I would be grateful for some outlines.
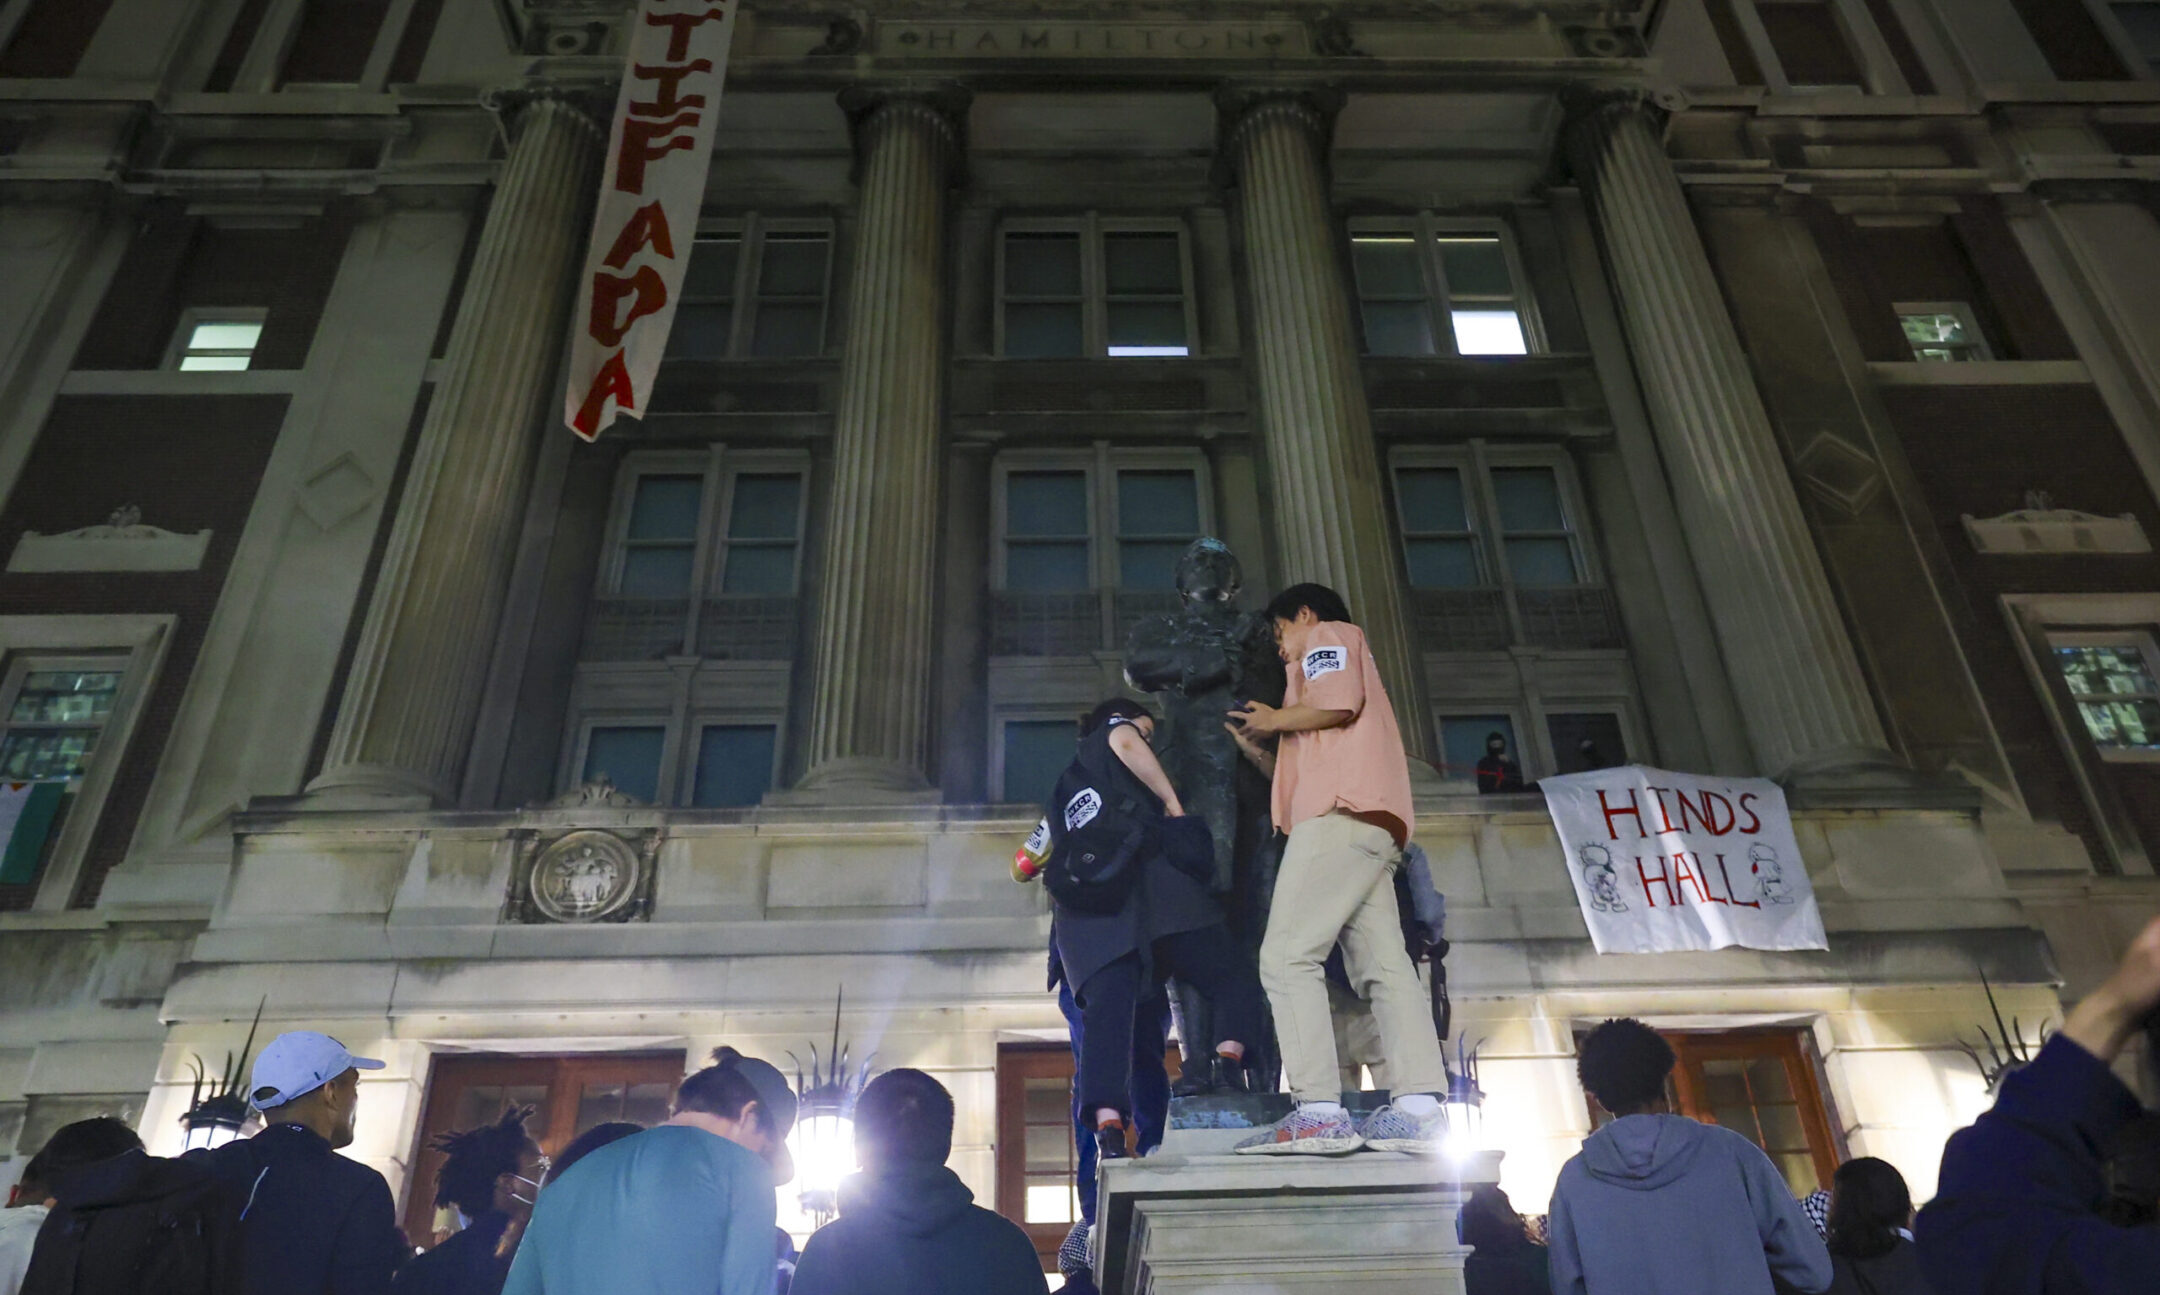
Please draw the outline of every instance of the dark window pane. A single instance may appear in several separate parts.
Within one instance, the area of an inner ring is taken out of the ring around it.
[[[1548,716],[1548,730],[1559,767],[1562,773],[1582,772],[1625,765],[1629,760],[1618,716],[1610,713],[1556,713]]]
[[[791,474],[743,474],[736,478],[727,534],[732,538],[793,538],[797,535],[802,477]]]
[[[1047,799],[1058,777],[1074,757],[1076,746],[1075,724],[1068,720],[1032,721],[1008,721],[1003,727],[1003,797],[1006,802],[1038,804]]]
[[[1007,532],[1014,536],[1086,536],[1091,529],[1088,523],[1085,474],[1077,471],[1013,472],[1007,475]]]
[[[695,534],[704,480],[699,476],[645,475],[638,479],[627,537],[633,540],[692,538]]]
[[[1405,468],[1396,473],[1403,528],[1410,533],[1461,532],[1469,530],[1461,472],[1452,468]]]
[[[713,725],[701,731],[692,802],[694,806],[704,808],[729,808],[756,805],[771,788],[777,729],[769,725]]]
[[[58,670],[54,671],[32,671],[26,675],[9,715],[10,721],[64,724],[97,722],[108,718],[121,680],[120,672]]]
[[[1353,261],[1358,289],[1361,296],[1424,297],[1425,289],[1419,266],[1415,239],[1410,235],[1357,237],[1352,240]]]
[[[1190,541],[1163,541],[1131,542],[1120,543],[1120,587],[1129,590],[1175,590],[1175,566]]]
[[[64,779],[80,776],[95,742],[96,732],[88,730],[60,730],[20,728],[10,730],[0,741],[0,777],[9,780]]]
[[[1522,586],[1538,587],[1567,586],[1579,583],[1570,542],[1564,538],[1523,539],[1510,537],[1506,542],[1508,566],[1515,583]]]
[[[112,0],[33,0],[0,56],[0,77],[65,78],[72,76],[108,11]]]
[[[1005,355],[1014,358],[1051,358],[1080,356],[1083,352],[1083,335],[1080,305],[1075,304],[1009,303],[1005,308]]]
[[[1075,233],[1008,233],[1005,240],[1005,295],[1010,296],[1079,296],[1081,292],[1080,251],[1079,236]]]
[[[1197,482],[1194,472],[1174,470],[1154,471],[1130,470],[1117,473],[1120,534],[1196,537],[1200,528]]]
[[[687,596],[692,578],[693,550],[689,545],[632,548],[625,552],[619,591],[624,596],[651,598],[679,598]]]
[[[1182,295],[1183,287],[1177,235],[1173,233],[1146,233],[1142,234],[1109,234],[1104,239],[1106,289],[1112,295]]]
[[[1506,741],[1508,754],[1521,764],[1522,756],[1511,721],[1506,715],[1444,715],[1441,722],[1446,778],[1456,780],[1475,779],[1477,762],[1486,755],[1486,744],[1490,733],[1499,732]]]
[[[1409,581],[1414,588],[1459,588],[1477,586],[1483,583],[1472,539],[1415,539],[1405,542]]]
[[[389,7],[389,0],[306,0],[283,70],[281,81],[286,84],[315,83],[354,84],[361,79],[378,31]]]
[[[731,544],[727,550],[723,565],[721,592],[729,594],[762,595],[786,595],[795,592],[796,547],[791,544],[783,546],[748,546]]]
[[[1512,297],[1513,285],[1500,240],[1496,237],[1447,238],[1439,239],[1438,245],[1448,290],[1452,296]]]
[[[1183,354],[1187,341],[1184,307],[1179,302],[1112,302],[1106,306],[1109,351],[1114,355],[1124,348],[1149,348],[1152,352],[1172,347]]]
[[[732,306],[728,304],[703,304],[686,302],[678,307],[666,347],[666,355],[670,358],[697,359],[720,359],[727,355],[732,323]]]
[[[1491,474],[1502,530],[1506,532],[1567,529],[1562,509],[1556,475],[1551,468],[1496,468]]]
[[[1788,82],[1795,87],[1863,86],[1863,73],[1843,36],[1829,0],[1762,0],[1755,7]]]
[[[1361,307],[1365,330],[1367,352],[1376,355],[1430,355],[1435,353],[1429,307],[1423,302],[1386,302],[1366,301]]]
[[[1093,586],[1088,567],[1088,551],[1085,543],[1039,543],[1013,542],[1008,545],[1006,587],[1012,590],[1045,592],[1086,590]]]
[[[2160,73],[2160,5],[2148,3],[2130,3],[2118,2],[2112,6],[2116,17],[2128,34],[2141,55]]]
[[[823,350],[823,308],[821,303],[780,303],[765,301],[758,304],[751,342],[751,355],[762,358],[785,358],[819,355]]]
[[[828,241],[823,234],[811,236],[797,235],[768,235],[764,241],[758,291],[761,296],[824,297]]]
[[[701,237],[696,240],[685,278],[684,296],[695,299],[725,299],[733,297],[741,239],[731,235],[720,237]]]
[[[612,726],[592,728],[589,736],[587,754],[582,773],[583,780],[589,782],[605,774],[616,788],[637,799],[649,803],[657,803],[660,760],[666,729],[656,726]]]

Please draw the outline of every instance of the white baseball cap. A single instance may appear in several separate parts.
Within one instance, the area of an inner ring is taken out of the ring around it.
[[[379,1070],[385,1067],[384,1061],[353,1056],[337,1039],[315,1031],[294,1031],[279,1035],[263,1048],[253,1065],[250,1104],[259,1111],[284,1105],[311,1092],[352,1069]]]

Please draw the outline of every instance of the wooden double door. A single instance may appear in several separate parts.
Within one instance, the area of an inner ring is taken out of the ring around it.
[[[434,1060],[404,1212],[405,1233],[417,1246],[432,1244],[436,1179],[444,1157],[431,1146],[438,1135],[494,1122],[509,1105],[534,1107],[526,1127],[547,1155],[556,1156],[579,1134],[601,1123],[624,1120],[650,1126],[666,1121],[674,1089],[685,1074],[685,1056],[680,1051],[546,1056],[487,1054],[438,1057]]]

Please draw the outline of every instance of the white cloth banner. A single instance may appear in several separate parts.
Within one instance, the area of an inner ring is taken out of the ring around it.
[[[694,244],[739,0],[642,0],[631,30],[625,74],[616,107],[572,331],[565,409],[566,423],[581,437],[591,441],[623,411],[642,416],[648,405]]]
[[[1599,954],[1712,950],[1735,945],[1760,950],[1820,950],[1828,947],[1816,899],[1793,832],[1783,790],[1770,780],[1705,777],[1636,766],[1546,778],[1539,783],[1560,839],[1585,919]]]

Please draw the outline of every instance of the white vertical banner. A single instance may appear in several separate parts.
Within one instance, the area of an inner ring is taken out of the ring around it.
[[[1796,841],[1782,788],[1767,779],[1717,778],[1631,766],[1540,780],[1595,947],[1600,954],[1715,950],[1733,945],[1773,951],[1828,949],[1820,912]]]
[[[641,415],[647,408],[693,248],[739,0],[641,0],[629,31],[627,63],[615,112],[572,331],[565,409],[565,421],[578,436],[591,441],[621,413]]]

